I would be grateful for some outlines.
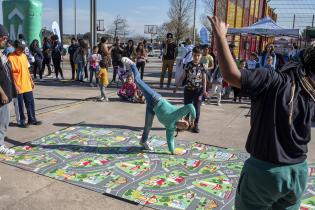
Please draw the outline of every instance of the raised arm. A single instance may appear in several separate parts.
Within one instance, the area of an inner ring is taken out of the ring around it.
[[[216,16],[211,17],[207,16],[210,21],[212,25],[213,32],[216,39],[215,44],[216,42],[216,48],[218,52],[218,59],[221,72],[222,75],[225,81],[226,81],[233,86],[239,88],[241,88],[241,75],[240,71],[239,71],[230,51],[226,37],[227,34],[228,24],[225,23],[219,20]]]

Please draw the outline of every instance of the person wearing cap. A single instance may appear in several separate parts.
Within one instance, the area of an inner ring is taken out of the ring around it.
[[[229,50],[226,37],[228,25],[214,16],[210,18],[217,46],[220,69],[225,80],[229,82],[232,86],[240,88],[242,92],[249,95],[252,101],[251,112],[251,126],[246,145],[247,152],[250,153],[250,158],[246,160],[242,171],[236,192],[235,203],[235,210],[282,209],[293,209],[298,210],[300,206],[302,196],[306,188],[308,174],[307,153],[308,151],[307,146],[311,139],[311,129],[312,119],[315,109],[315,42],[304,51],[301,62],[289,63],[282,68],[281,72],[261,70],[260,69],[253,71],[247,70],[239,71]]]
[[[12,155],[16,152],[12,149],[10,149],[5,146],[4,141],[9,123],[10,120],[9,105],[13,98],[16,97],[16,91],[12,74],[11,70],[11,66],[6,56],[3,52],[3,48],[5,47],[8,37],[8,33],[6,29],[3,25],[0,24],[0,49],[1,47],[0,54],[0,154],[11,155]]]
[[[8,58],[12,67],[12,71],[15,85],[17,92],[18,104],[20,116],[20,123],[18,126],[22,128],[26,128],[28,123],[30,125],[41,125],[42,123],[36,119],[35,108],[35,103],[33,94],[34,84],[29,71],[29,63],[27,57],[24,53],[24,45],[18,40],[14,41],[15,52],[11,54]],[[24,113],[24,103],[27,110],[28,121],[26,125],[25,121],[26,119]]]
[[[160,78],[160,88],[163,88],[164,83],[164,79],[166,71],[168,71],[168,80],[167,87],[169,88],[171,83],[172,77],[173,68],[176,56],[177,45],[173,42],[173,35],[172,33],[168,33],[167,36],[167,40],[165,44],[163,46],[163,53],[162,62],[163,62],[161,75]]]

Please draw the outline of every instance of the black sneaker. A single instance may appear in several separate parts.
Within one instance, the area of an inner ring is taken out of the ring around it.
[[[195,126],[192,130],[193,133],[200,133],[200,130],[198,126]]]
[[[37,125],[35,126],[40,125],[43,123],[40,121],[36,121],[34,122],[28,122],[29,125]]]
[[[19,125],[18,123],[18,127],[23,128],[27,128],[28,126],[28,125],[24,123],[20,123]]]

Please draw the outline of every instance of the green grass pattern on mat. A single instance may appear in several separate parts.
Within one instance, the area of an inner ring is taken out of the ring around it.
[[[150,152],[142,150],[139,144],[141,133],[129,130],[74,126],[49,135],[22,146],[17,147],[15,156],[8,157],[0,155],[1,162],[79,186],[101,193],[106,193],[157,209],[176,210],[174,209],[204,210],[219,209],[228,210],[233,209],[233,202],[238,181],[244,162],[248,157],[247,153],[237,150],[220,148],[199,143],[176,140],[175,156],[170,155],[164,138],[157,136],[152,136],[149,141],[155,151]],[[310,178],[308,182],[308,187],[303,198],[301,210],[315,209],[315,165],[311,165],[309,171]]]

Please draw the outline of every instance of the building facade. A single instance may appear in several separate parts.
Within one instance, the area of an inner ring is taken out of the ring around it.
[[[267,0],[214,0],[214,14],[224,21],[229,24],[229,27],[234,28],[240,28],[244,27],[249,26],[266,16],[270,16],[276,22],[277,16],[273,9],[268,5]],[[267,42],[272,41],[267,38],[255,36],[228,36],[228,41],[235,44],[234,52],[237,58],[247,58],[251,52],[261,52]]]

